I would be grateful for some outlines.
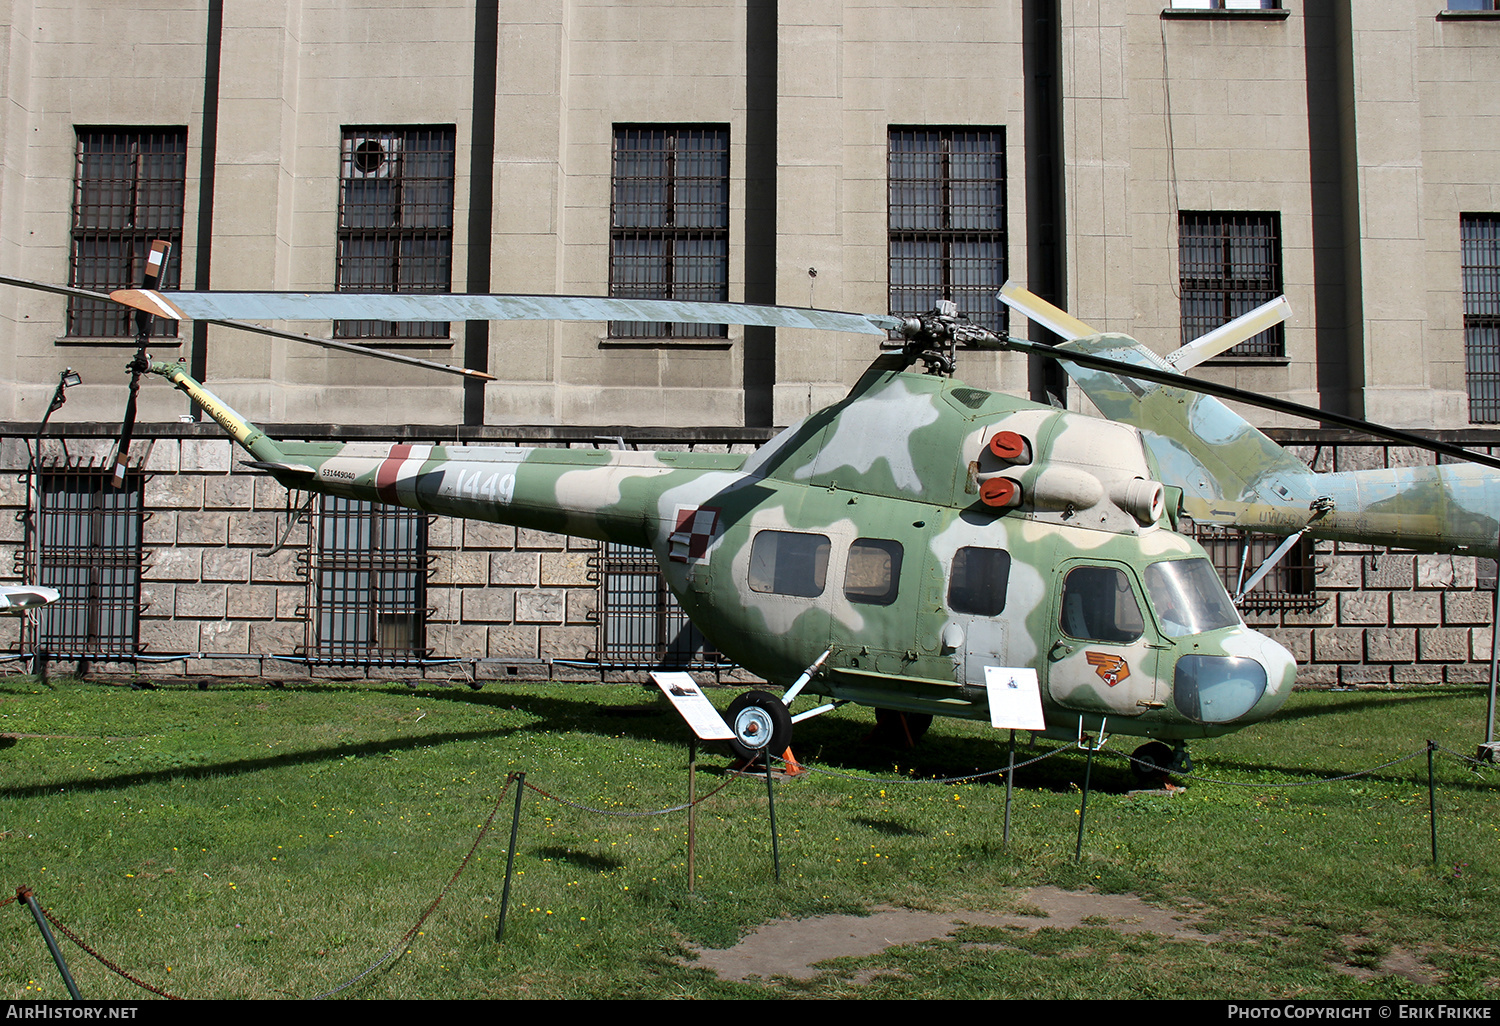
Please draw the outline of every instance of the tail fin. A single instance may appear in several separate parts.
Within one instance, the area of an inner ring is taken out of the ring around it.
[[[150,371],[163,377],[190,397],[232,436],[254,459],[253,466],[270,472],[284,483],[294,484],[297,477],[314,474],[314,468],[292,462],[276,442],[230,407],[189,374],[181,364],[153,360]]]

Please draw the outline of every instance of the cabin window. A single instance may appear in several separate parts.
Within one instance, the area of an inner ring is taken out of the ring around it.
[[[850,550],[844,588],[845,597],[852,602],[880,605],[888,605],[896,600],[903,550],[899,542],[862,537],[854,542]]]
[[[1060,626],[1064,633],[1076,639],[1121,644],[1134,642],[1143,635],[1144,621],[1140,606],[1126,573],[1118,568],[1084,566],[1071,569],[1064,580],[1061,598]]]
[[[617,126],[614,135],[611,223],[610,296],[615,298],[712,302],[727,302],[729,266],[729,134],[727,126]],[[729,333],[725,324],[611,321],[608,329],[610,338],[724,338]]]
[[[962,547],[955,553],[950,574],[948,604],[954,612],[985,616],[996,616],[1005,609],[1011,558],[1006,550],[978,547]]]
[[[749,583],[752,591],[804,597],[820,596],[825,589],[830,543],[829,537],[817,534],[767,530],[758,533],[752,543],[750,558]]]
[[[78,129],[69,285],[103,293],[116,289],[140,287],[153,240],[164,240],[172,246],[159,280],[160,289],[178,289],[183,232],[187,153],[186,128],[94,128]],[[89,338],[130,338],[135,334],[133,310],[107,301],[69,298],[66,335]],[[157,336],[177,337],[176,321],[157,317],[152,332]]]
[[[454,204],[455,128],[448,127],[344,128],[341,148],[336,286],[339,292],[389,292],[444,293],[451,291]],[[333,324],[336,338],[449,338],[447,322],[413,321],[342,320]]]
[[[889,307],[891,314],[916,315],[931,311],[939,300],[952,300],[971,321],[998,333],[1006,331],[1006,309],[995,296],[1006,278],[1005,193],[1005,148],[1002,128],[910,128],[890,128],[888,143],[888,259]]]
[[[1181,212],[1179,216],[1179,252],[1181,339],[1183,345],[1253,309],[1280,296],[1282,289],[1279,213]],[[1225,357],[1284,357],[1284,333],[1279,323],[1226,351]]]
[[[59,600],[36,611],[29,626],[35,649],[56,656],[87,658],[131,657],[137,654],[141,597],[143,506],[142,474],[128,471],[123,489],[111,485],[109,468],[53,468],[39,474],[39,534],[28,537],[28,580],[59,590]]]
[[[417,511],[324,494],[317,523],[315,561],[311,568],[310,652],[315,661],[338,663],[409,663],[425,657],[427,516]]]
[[[1463,214],[1461,218],[1461,241],[1467,388],[1471,423],[1500,423],[1500,215]]]

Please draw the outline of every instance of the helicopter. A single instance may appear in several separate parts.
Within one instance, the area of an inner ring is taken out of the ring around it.
[[[188,395],[251,455],[250,465],[289,487],[650,549],[687,614],[719,651],[773,684],[808,678],[781,697],[755,690],[735,698],[727,714],[736,754],[745,758],[789,748],[793,724],[849,702],[905,714],[921,729],[932,716],[989,719],[985,668],[1031,668],[1037,673],[1046,725],[1032,734],[1066,741],[1099,728],[1173,744],[1150,750],[1157,763],[1185,759],[1185,741],[1229,732],[1274,714],[1291,692],[1296,665],[1286,648],[1243,624],[1201,546],[1171,527],[1176,492],[1156,479],[1138,429],[964,385],[951,377],[957,348],[1002,345],[1003,339],[963,319],[951,303],[913,318],[777,307],[584,297],[160,292],[144,288],[111,295],[147,315],[188,319],[389,317],[394,320],[499,318],[664,320],[808,327],[894,337],[843,400],[789,427],[752,455],[366,443],[304,443],[272,440],[174,362],[144,361],[136,370],[161,376]],[[793,714],[788,704],[801,694],[823,696],[817,707]]]
[[[935,715],[986,719],[986,668],[1032,668],[1040,684],[1045,726],[1032,735],[1063,740],[1100,729],[1153,739],[1143,749],[1160,767],[1185,765],[1187,740],[1224,734],[1271,716],[1289,696],[1297,667],[1287,649],[1243,623],[1201,546],[1173,528],[1185,490],[1165,484],[1141,429],[967,386],[952,378],[957,349],[1009,347],[1129,376],[1159,371],[998,335],[967,322],[949,302],[918,318],[784,307],[555,296],[159,292],[148,286],[109,297],[136,309],[141,349],[132,365],[132,392],[142,374],[156,374],[186,393],[250,454],[249,464],[289,487],[636,546],[653,551],[669,586],[698,627],[719,650],[771,683],[799,682],[781,697],[755,690],[736,698],[728,714],[736,753],[748,758],[789,747],[793,724],[850,702],[925,720]],[[272,440],[177,364],[150,360],[144,349],[153,316],[241,325],[235,318],[443,320],[495,319],[636,320],[754,324],[857,332],[882,337],[884,348],[845,399],[794,424],[752,455],[366,443],[303,443]],[[828,699],[794,716],[788,706],[802,693]],[[1164,380],[1195,389],[1199,383],[1168,372]]]

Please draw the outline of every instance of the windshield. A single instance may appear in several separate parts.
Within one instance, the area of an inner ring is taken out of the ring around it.
[[[1241,621],[1219,577],[1206,558],[1193,558],[1160,562],[1148,566],[1145,573],[1146,586],[1163,633],[1169,637],[1178,637],[1238,625]]]

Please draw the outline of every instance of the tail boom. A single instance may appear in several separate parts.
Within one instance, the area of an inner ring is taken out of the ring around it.
[[[289,488],[423,510],[430,513],[498,523],[647,548],[664,549],[675,525],[677,505],[696,505],[749,479],[739,469],[745,457],[736,455],[412,444],[401,442],[275,442],[176,364],[157,363],[151,368],[193,398],[254,458],[248,465],[267,472]]]

